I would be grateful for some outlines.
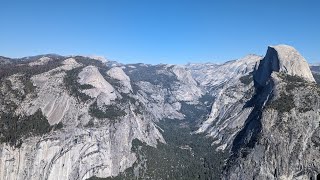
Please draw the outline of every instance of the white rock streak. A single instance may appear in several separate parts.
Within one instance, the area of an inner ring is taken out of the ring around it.
[[[121,91],[125,93],[130,93],[128,92],[132,91],[131,82],[130,84],[130,79],[120,67],[114,67],[110,69],[107,73],[109,76],[117,80],[119,80],[123,87],[122,87]]]
[[[110,104],[111,101],[116,99],[117,97],[115,90],[110,83],[107,82],[96,67],[92,66],[86,66],[79,74],[79,78],[78,82],[83,85],[86,84],[92,85],[95,88],[83,90],[83,92],[92,97],[97,98],[99,95],[99,99],[107,105]]]

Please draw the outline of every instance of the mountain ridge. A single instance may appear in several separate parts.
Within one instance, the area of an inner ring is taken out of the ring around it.
[[[281,168],[277,160],[272,160],[277,163],[276,173],[273,165],[266,162],[260,157],[257,166],[251,166],[246,162],[255,162],[250,158],[255,156],[262,144],[266,147],[274,148],[273,144],[277,142],[286,148],[285,142],[294,142],[303,146],[314,146],[319,137],[316,133],[319,109],[317,104],[319,100],[317,87],[313,81],[306,81],[293,71],[272,72],[266,77],[265,86],[256,86],[262,59],[268,58],[254,55],[250,55],[235,61],[230,61],[220,65],[212,64],[165,65],[125,64],[109,61],[105,62],[88,57],[76,56],[65,57],[61,56],[44,57],[40,55],[35,59],[0,65],[0,107],[1,111],[0,116],[0,156],[3,160],[0,164],[0,179],[87,179],[91,177],[105,178],[110,177],[125,179],[139,178],[144,179],[159,179],[174,178],[178,179],[195,178],[205,179],[218,178],[221,174],[224,179],[245,178],[276,179],[280,177],[315,177],[318,171],[316,167],[299,175],[295,164],[288,164]],[[270,122],[284,122],[283,117],[295,119],[291,124],[284,126],[298,134],[281,143],[276,139],[268,140],[263,132],[272,132],[269,127],[274,125],[279,137],[285,138],[278,123],[270,126]],[[303,126],[296,123],[297,116],[311,119],[313,127],[307,124]],[[318,156],[316,147],[303,151],[308,157],[306,162],[311,162],[308,153]],[[311,131],[296,131],[293,125],[305,128]],[[153,154],[160,158],[157,164],[153,164]],[[170,174],[163,173],[167,166],[172,166]],[[300,134],[309,143],[305,144],[298,139]],[[264,152],[268,157],[279,150]],[[265,172],[261,173],[256,172],[258,167],[263,167]],[[30,124],[30,126],[14,126],[12,122],[19,124]],[[167,161],[163,153],[175,161]],[[306,164],[299,165],[306,171]],[[182,154],[180,159],[174,152]],[[35,125],[46,121],[40,127]],[[306,92],[298,92],[305,88]],[[271,111],[272,117],[267,115]],[[289,166],[294,168],[285,170]],[[223,165],[228,168],[223,170]]]

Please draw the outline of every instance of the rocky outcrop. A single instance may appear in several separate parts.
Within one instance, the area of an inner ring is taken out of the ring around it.
[[[159,143],[165,143],[159,128],[154,122],[167,118],[172,119],[183,119],[184,115],[180,112],[181,106],[181,101],[187,101],[191,103],[196,103],[202,92],[188,70],[182,67],[162,66],[157,67],[151,66],[143,66],[147,72],[154,70],[155,74],[149,73],[139,79],[135,78],[144,72],[137,71],[137,75],[129,69],[138,69],[139,65],[134,65],[126,67],[119,64],[108,65],[101,61],[93,60],[86,57],[61,57],[58,62],[51,58],[39,56],[40,60],[34,57],[24,66],[19,64],[22,70],[17,73],[10,71],[1,77],[0,90],[1,95],[0,100],[0,128],[5,128],[6,132],[11,126],[13,133],[4,134],[0,131],[0,179],[68,179],[72,180],[85,179],[95,176],[103,178],[117,175],[133,165],[137,161],[137,156],[132,150],[132,140],[137,139],[149,146],[155,147]],[[37,112],[41,112],[51,129],[41,134],[31,134],[32,127],[12,142],[3,141],[14,136],[15,126],[3,125],[2,119],[8,113],[21,118],[25,116],[33,116]],[[39,67],[39,72],[28,72],[28,78],[22,79],[26,74],[22,74],[29,69],[33,70]],[[25,91],[28,85],[32,92]],[[8,110],[8,105],[13,109],[12,113]]]
[[[121,67],[114,67],[109,70],[108,70],[107,74],[112,78],[118,80],[119,82],[122,86],[123,87],[119,90],[125,93],[127,93],[132,92],[132,88],[129,76],[126,75],[124,71],[123,71]]]
[[[316,86],[310,70],[304,59],[292,47],[280,45],[282,46],[269,47],[266,56],[261,62],[257,70],[254,74],[255,86],[255,95],[247,102],[253,109],[245,121],[244,125],[234,139],[231,150],[232,154],[228,161],[223,177],[223,179],[309,179],[316,179],[320,171],[320,163],[319,158],[320,154],[318,141],[319,137],[320,111],[320,89]]]
[[[106,105],[110,104],[112,100],[113,102],[117,97],[114,87],[108,82],[104,78],[99,71],[97,67],[93,66],[88,66],[84,68],[81,71],[78,76],[79,77],[78,82],[82,85],[90,85],[93,87],[91,88],[87,88],[81,91],[83,92],[91,97],[98,98],[97,100],[102,103]]]
[[[29,65],[32,66],[40,65],[44,65],[53,59],[50,58],[48,57],[43,57],[39,59],[40,60],[30,62]]]
[[[185,66],[189,69],[190,69],[195,80],[202,86],[207,88],[208,89],[212,89],[222,85],[234,79],[238,79],[242,76],[248,74],[253,71],[255,67],[257,62],[259,62],[263,57],[257,55],[251,54],[239,59],[226,62],[227,63],[219,64],[208,63],[202,64],[189,64]]]
[[[162,160],[152,165],[157,168],[162,166],[161,162],[169,162],[164,156],[170,154],[175,159],[183,177],[188,176],[183,162],[191,161],[185,157],[195,158],[207,171],[199,173],[193,171],[190,177],[211,178],[213,172],[219,171],[223,161],[227,163],[222,178],[227,179],[313,179],[320,173],[320,126],[320,91],[313,78],[305,59],[293,48],[285,45],[269,47],[265,57],[252,55],[222,64],[189,64],[184,66],[172,65],[122,64],[97,58],[77,56],[68,57],[56,56],[38,56],[21,59],[14,64],[4,62],[0,69],[0,179],[86,179],[94,176],[102,178],[132,173],[132,177],[157,179],[158,175],[138,176],[145,173],[149,159],[138,147],[143,146],[152,155],[156,153]],[[203,154],[222,155],[215,158],[205,159]],[[176,177],[178,168],[171,172],[170,177]],[[17,135],[17,128],[21,128],[24,132]],[[190,137],[196,137],[196,141],[190,141]],[[227,162],[224,157],[231,154]],[[172,131],[182,131],[181,135]],[[174,124],[173,128],[164,128]],[[160,147],[156,152],[152,148]],[[166,149],[171,152],[159,152]],[[207,145],[201,146],[202,140]],[[20,123],[28,127],[22,128]]]
[[[255,74],[255,81],[260,85],[264,86],[269,78],[272,72],[279,72],[293,76],[298,76],[303,78],[308,81],[313,82],[315,81],[311,72],[308,64],[306,60],[300,54],[297,50],[290,46],[286,45],[280,45],[276,46],[269,46],[266,55],[262,61],[261,61],[259,66]]]
[[[251,98],[254,92],[252,71],[253,71],[256,65],[262,58],[261,56],[254,55],[250,55],[235,61],[231,61],[224,64],[220,65],[202,67],[190,65],[196,79],[209,91],[207,92],[215,97],[211,107],[211,111],[207,119],[201,123],[196,133],[205,133],[214,139],[213,144],[218,145],[217,150],[224,150],[231,147],[233,141],[240,128],[244,125],[245,120],[252,111],[252,107],[245,106],[247,101]],[[201,76],[201,70],[203,74]]]
[[[26,88],[21,81],[21,74],[14,74],[4,78],[1,83],[0,92],[9,96],[0,98],[0,105],[3,110],[0,115],[2,121],[3,113],[11,113],[20,117],[32,115],[39,109],[53,129],[42,134],[31,134],[31,132],[25,132],[21,139],[17,139],[20,144],[4,142],[5,137],[10,138],[12,135],[0,134],[0,179],[22,179],[67,179],[71,180],[86,179],[92,176],[102,177],[115,176],[131,166],[136,160],[136,156],[131,150],[131,143],[133,139],[137,139],[151,146],[156,146],[158,142],[165,142],[161,134],[153,122],[154,116],[141,107],[137,112],[139,101],[130,94],[131,98],[127,97],[121,101],[120,90],[110,82],[116,80],[112,78],[108,82],[98,69],[99,68],[106,70],[109,68],[105,66],[84,65],[76,58],[65,58],[58,67],[45,72],[34,75],[27,80],[29,86],[34,88],[33,92],[28,94],[22,90]],[[100,101],[105,102],[101,105],[108,110],[107,117],[97,115],[94,113],[106,113],[93,102]],[[10,102],[15,109],[15,113],[9,111],[5,102]],[[84,101],[75,95],[86,95],[90,97]],[[78,93],[69,92],[69,86],[76,86],[72,90]],[[4,122],[0,122],[1,128],[7,128],[12,126],[3,126]],[[122,107],[122,110],[111,105],[115,104]],[[46,64],[40,65],[42,69],[46,67]],[[61,124],[59,129],[55,128],[57,124]],[[116,115],[121,110],[121,117]],[[16,130],[13,125],[13,136]],[[89,63],[95,64],[95,62],[88,60]],[[68,82],[65,80],[69,76]],[[116,116],[115,120],[112,116]]]
[[[246,125],[237,136],[232,149],[234,154],[229,160],[228,168],[225,174],[225,179],[305,179],[315,179],[320,172],[320,160],[319,141],[320,105],[320,97],[319,90],[314,84],[305,84],[301,85],[296,88],[290,89],[292,85],[290,81],[282,80],[273,86],[273,91],[280,93],[280,96],[276,97],[269,101],[265,101],[266,105],[262,109],[259,116],[251,121],[247,120]],[[254,131],[256,134],[252,135]]]

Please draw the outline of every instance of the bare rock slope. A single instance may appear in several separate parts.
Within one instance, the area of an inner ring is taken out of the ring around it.
[[[255,93],[248,103],[253,109],[245,121],[244,125],[236,136],[231,149],[232,154],[228,161],[224,174],[223,179],[315,179],[319,177],[320,169],[320,163],[319,159],[320,153],[319,139],[320,109],[320,92],[319,87],[315,84],[310,70],[305,61],[293,47],[282,46],[269,47],[268,51],[264,59],[260,63],[258,69],[254,72],[255,88]]]
[[[255,76],[255,79],[259,84],[264,85],[270,76],[273,71],[277,72],[281,72],[292,76],[299,76],[303,78],[308,81],[313,82],[315,81],[308,64],[306,60],[302,57],[298,51],[292,47],[287,45],[280,45],[276,46],[269,46],[267,52],[266,56],[264,58],[261,62]]]
[[[0,57],[0,179],[10,180],[39,179],[51,180],[102,179],[211,179],[219,178],[228,179],[315,179],[320,173],[320,88],[316,83],[319,73],[318,66],[312,66],[312,73],[304,58],[292,47],[285,45],[269,46],[265,57],[249,55],[240,59],[220,64],[207,63],[203,64],[173,65],[123,64],[99,58],[76,56],[65,57],[57,55],[46,55],[15,59]]]

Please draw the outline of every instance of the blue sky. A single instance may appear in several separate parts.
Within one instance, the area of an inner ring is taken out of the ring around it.
[[[141,62],[154,64],[161,63],[170,63],[181,64],[189,62],[222,62],[242,57],[250,53],[264,55],[268,45],[283,44],[288,44],[296,47],[307,60],[312,63],[320,62],[320,2],[315,0],[311,1],[293,0],[271,0],[265,1],[257,0],[165,0],[29,0],[0,0],[0,56],[18,57],[49,53],[55,53],[65,55],[100,55],[110,59],[125,63]]]

